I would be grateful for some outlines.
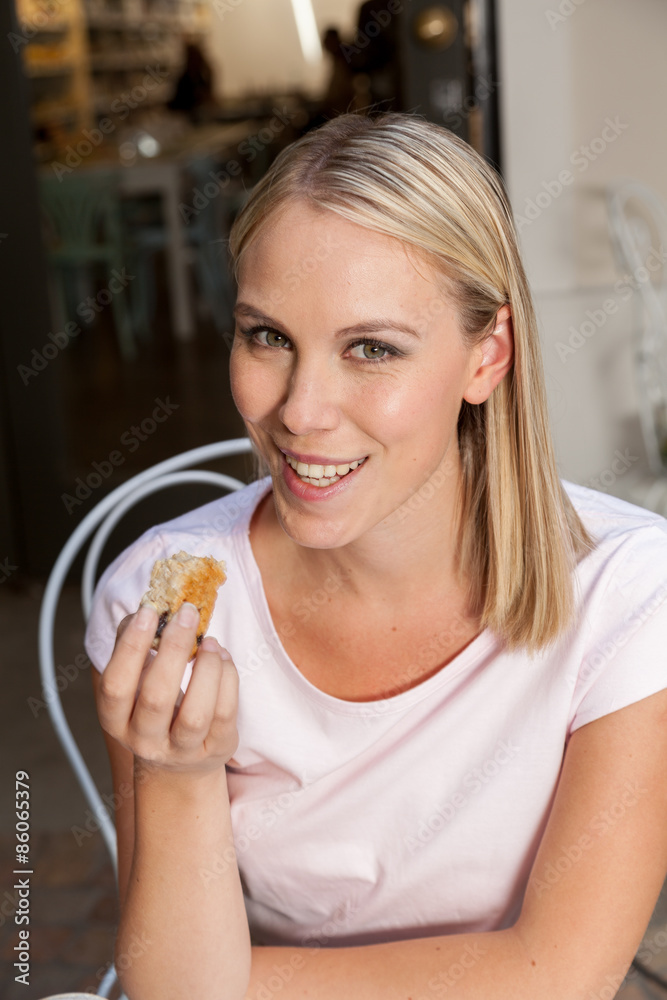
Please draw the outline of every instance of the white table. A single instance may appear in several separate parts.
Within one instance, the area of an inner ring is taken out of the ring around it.
[[[166,254],[168,277],[168,290],[174,333],[179,341],[188,341],[193,337],[195,328],[192,311],[188,267],[190,257],[187,242],[187,229],[179,209],[181,202],[181,180],[188,163],[199,157],[224,154],[227,150],[233,159],[235,148],[251,133],[254,123],[249,121],[226,125],[204,126],[187,133],[181,141],[154,159],[139,157],[130,165],[121,170],[121,190],[124,195],[131,196],[158,194],[162,198],[165,223],[167,233]]]

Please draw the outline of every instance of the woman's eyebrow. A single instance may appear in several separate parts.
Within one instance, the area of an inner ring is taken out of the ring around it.
[[[421,338],[419,331],[407,324],[387,318],[379,318],[377,319],[364,321],[342,329],[336,332],[336,336],[340,337],[363,333],[377,333],[392,330],[403,332],[413,336],[417,338]]]
[[[400,331],[417,338],[421,338],[420,332],[409,325],[399,321],[388,318],[376,318],[378,319],[366,320],[341,329],[336,332],[335,336],[339,338],[367,333],[377,333],[392,330]],[[252,317],[259,321],[268,325],[284,328],[284,324],[268,316],[249,304],[241,302],[237,304],[234,310],[235,314]]]

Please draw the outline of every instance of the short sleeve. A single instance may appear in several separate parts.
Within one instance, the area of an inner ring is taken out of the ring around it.
[[[84,642],[87,655],[98,671],[103,672],[112,656],[118,626],[122,619],[138,609],[141,598],[146,591],[154,562],[165,555],[164,539],[158,529],[152,528],[127,549],[105,570],[96,587],[92,608],[86,631]]]
[[[609,570],[609,582],[594,608],[589,611],[589,638],[579,666],[573,701],[573,711],[570,731],[667,688],[667,534],[663,525],[654,524],[639,531],[622,547]]]

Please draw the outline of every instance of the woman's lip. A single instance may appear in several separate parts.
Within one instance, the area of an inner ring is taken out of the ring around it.
[[[359,462],[367,456],[361,456],[360,458],[348,459],[337,459],[325,458],[320,456],[310,455],[304,455],[298,454],[286,449],[280,448],[279,450],[285,455],[290,457],[299,462],[310,465],[335,466],[349,464],[355,461]]]
[[[353,479],[367,463],[363,463],[327,487],[319,487],[303,481],[286,460],[282,468],[284,482],[291,493],[302,500],[309,501],[322,501],[334,497],[350,488],[348,480]]]

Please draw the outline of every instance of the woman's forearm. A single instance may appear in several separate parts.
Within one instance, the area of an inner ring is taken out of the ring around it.
[[[554,1000],[564,994],[551,992],[543,970],[533,966],[512,929],[503,931],[424,938],[355,947],[332,948],[292,947],[253,947],[250,982],[244,1000],[267,1000],[279,995],[281,1000],[339,1000],[344,997],[348,1000],[437,1000],[444,996],[458,1000],[533,1000],[540,995]]]
[[[133,860],[117,938],[115,958],[120,981],[130,1000],[241,1000],[250,975],[251,950],[247,920],[233,842],[225,767],[205,774],[141,771],[135,775],[135,838]]]

